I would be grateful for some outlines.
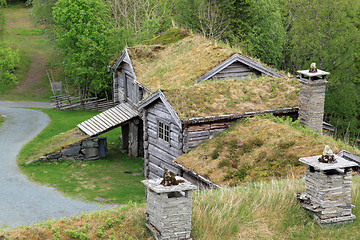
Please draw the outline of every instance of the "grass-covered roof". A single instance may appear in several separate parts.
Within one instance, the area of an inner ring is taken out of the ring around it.
[[[209,40],[200,36],[187,34],[186,30],[172,29],[167,32],[151,40],[144,42],[146,44],[128,48],[128,50],[135,73],[137,81],[153,91],[160,89],[165,90],[176,88],[180,86],[189,85],[198,78],[219,64],[227,59],[235,53],[230,47],[221,47]]]
[[[174,161],[220,185],[232,185],[250,181],[284,177],[290,174],[303,177],[305,166],[297,160],[301,157],[305,157],[317,155],[321,155],[325,145],[329,145],[334,153],[345,150],[359,154],[359,150],[351,147],[339,141],[335,141],[333,138],[315,133],[308,128],[304,128],[297,122],[293,122],[273,117],[264,118],[265,117],[258,117],[239,122],[233,125],[227,130],[214,138],[206,141],[185,154],[184,153]]]
[[[219,115],[234,114],[256,111],[270,110],[282,108],[294,107],[298,106],[298,102],[299,84],[297,80],[292,78],[280,78],[262,77],[253,79],[235,79],[223,81],[210,81],[186,87],[186,86],[176,89],[165,91],[164,93],[167,99],[178,115],[180,119],[187,119],[196,117],[217,116]]]

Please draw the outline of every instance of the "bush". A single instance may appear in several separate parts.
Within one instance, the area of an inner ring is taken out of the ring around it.
[[[8,85],[13,83],[17,83],[17,80],[15,75],[14,74],[15,71],[18,63],[19,63],[19,55],[17,50],[13,50],[10,48],[5,46],[5,43],[0,43],[0,84],[4,86],[4,85]]]

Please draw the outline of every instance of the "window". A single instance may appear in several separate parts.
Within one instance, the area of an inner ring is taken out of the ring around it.
[[[162,139],[167,142],[170,142],[170,126],[167,124],[163,122],[159,121],[158,124],[158,138]]]

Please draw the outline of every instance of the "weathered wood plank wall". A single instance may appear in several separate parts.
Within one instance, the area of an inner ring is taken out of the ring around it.
[[[182,154],[182,138],[181,129],[176,124],[174,120],[161,101],[157,101],[143,111],[144,129],[144,147],[145,169],[145,176],[151,178],[161,177],[165,169],[168,169],[179,175],[181,170],[174,166],[173,160]],[[170,141],[168,142],[158,138],[158,122],[159,120],[169,125],[170,127]]]
[[[222,79],[229,78],[231,79],[236,78],[245,78],[248,76],[254,76],[258,77],[262,74],[258,71],[247,66],[246,65],[239,62],[235,62],[233,63],[216,74],[215,73],[214,78]]]
[[[194,147],[198,145],[204,141],[211,138],[218,133],[223,132],[228,126],[236,121],[235,119],[230,121],[229,120],[213,122],[209,123],[201,123],[192,125],[188,125],[184,126],[185,130],[184,131],[184,138],[183,151],[185,152]]]

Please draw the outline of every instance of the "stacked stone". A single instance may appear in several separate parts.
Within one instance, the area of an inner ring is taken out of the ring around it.
[[[323,124],[324,109],[325,91],[327,82],[324,77],[330,73],[323,71],[319,70],[315,73],[312,73],[307,70],[303,70],[297,72],[301,74],[299,81],[300,85],[299,102],[299,120],[301,124],[305,126],[309,126],[313,131],[318,132],[322,132]]]
[[[306,192],[299,195],[299,198],[303,206],[303,207],[313,212],[315,220],[323,227],[347,223],[353,221],[356,217],[351,213],[351,209],[354,207],[351,203],[351,181],[352,177],[351,172],[352,167],[358,166],[358,164],[335,155],[333,155],[331,149],[326,146],[323,155],[317,156],[300,158],[299,160],[307,165],[305,173],[305,184]],[[324,156],[331,157],[331,162],[324,161]]]
[[[196,189],[196,187],[182,178],[180,177],[176,177],[177,180],[184,180],[184,183],[180,183],[179,185],[169,186],[164,186],[160,185],[161,179],[153,180],[146,180],[142,181],[147,188],[147,195],[146,224],[157,240],[177,240],[190,239],[191,227],[192,196],[192,191]]]
[[[100,158],[99,153],[99,141],[97,137],[92,137],[94,138],[87,139],[73,144],[61,150],[56,151],[50,154],[31,161],[27,163],[37,162],[38,160],[47,161],[70,160],[75,161],[79,160],[84,161],[96,160]]]
[[[311,171],[311,167],[307,165],[305,177],[305,184],[307,197],[310,199],[311,204],[304,204],[304,207],[314,212],[315,219],[321,224],[330,224],[335,222],[348,221],[355,219],[355,216],[350,212],[353,206],[351,203],[351,168],[347,171],[332,170],[326,171]]]

